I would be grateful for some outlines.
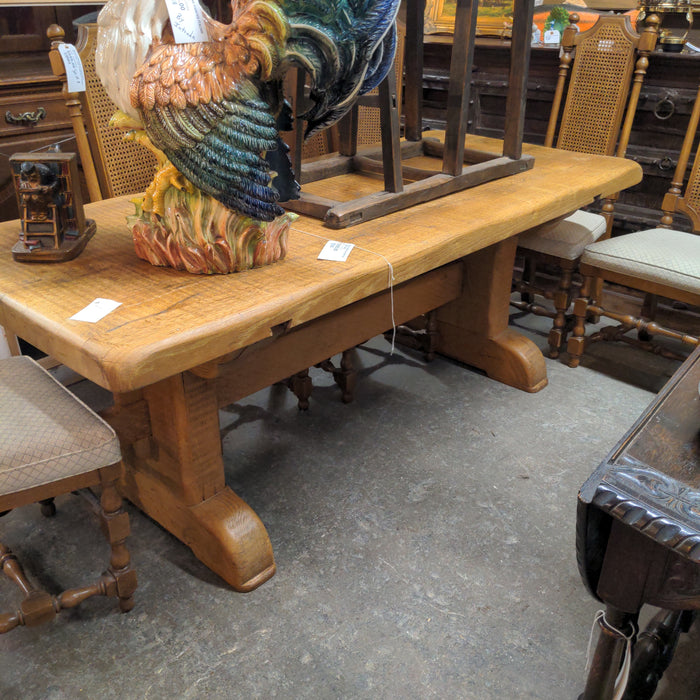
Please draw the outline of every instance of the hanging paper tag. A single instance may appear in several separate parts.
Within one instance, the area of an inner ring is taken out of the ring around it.
[[[113,300],[102,298],[96,298],[94,301],[72,316],[69,320],[83,321],[92,323],[97,322],[117,308],[122,303]]]
[[[207,42],[209,39],[204,22],[202,13],[202,9],[197,0],[164,0],[168,11],[175,41],[177,44],[199,42]]]
[[[71,44],[63,43],[58,46],[59,52],[63,61],[66,72],[67,86],[67,91],[70,93],[84,92],[86,88],[85,76],[81,60],[76,47]]]
[[[351,251],[354,248],[354,244],[330,240],[325,244],[318,257],[319,260],[325,260],[338,261],[342,262],[346,261]]]
[[[561,33],[557,30],[548,30],[544,32],[544,45],[559,45],[561,36]]]

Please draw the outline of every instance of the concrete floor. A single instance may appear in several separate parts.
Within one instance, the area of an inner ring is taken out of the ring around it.
[[[582,689],[589,633],[598,604],[583,588],[576,566],[574,540],[576,491],[646,406],[678,365],[621,345],[597,344],[580,368],[572,370],[559,361],[547,360],[550,386],[533,396],[492,381],[478,372],[440,358],[428,364],[417,354],[398,350],[391,356],[389,343],[377,337],[357,353],[362,369],[354,403],[345,406],[327,374],[314,370],[315,388],[309,412],[298,412],[293,395],[277,385],[221,412],[227,483],[259,513],[269,532],[279,569],[274,578],[252,593],[236,594],[198,562],[186,547],[130,505],[133,533],[129,543],[140,582],[135,610],[120,616],[112,602],[95,598],[43,628],[18,629],[0,639],[0,697],[5,700],[99,698],[453,698],[481,700],[575,698]],[[76,585],[104,554],[104,546],[78,498],[61,498],[55,521],[44,520],[35,507],[14,511],[1,520],[3,540],[24,557],[28,569],[40,567],[47,585]],[[700,697],[700,674],[692,654],[699,641],[694,629],[683,640],[655,698],[681,700]],[[541,319],[515,320],[543,348],[546,343]],[[85,381],[74,388],[97,406],[105,398]],[[0,609],[9,609],[17,594],[5,584],[0,590]]]

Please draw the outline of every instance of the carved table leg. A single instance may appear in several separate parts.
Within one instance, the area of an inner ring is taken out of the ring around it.
[[[143,392],[147,414],[139,397],[117,397],[118,408],[105,416],[120,436],[126,467],[124,495],[192,549],[197,557],[238,591],[251,591],[276,573],[271,546],[265,527],[252,509],[225,485],[215,382],[184,373],[147,387]],[[150,430],[132,423],[150,421]]]
[[[533,342],[508,327],[510,293],[517,238],[513,237],[464,257],[464,285],[461,297],[437,310],[438,330],[437,351],[454,359],[484,370],[489,377],[528,392],[537,392],[547,385],[545,362],[542,353]]]

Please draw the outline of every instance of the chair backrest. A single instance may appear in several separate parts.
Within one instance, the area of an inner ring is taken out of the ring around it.
[[[687,216],[691,223],[693,232],[700,233],[700,148],[696,149],[693,165],[683,193],[683,185],[688,164],[696,139],[700,117],[700,86],[699,86],[688,126],[670,188],[662,203],[663,216],[661,220],[661,227],[671,228],[673,223],[673,214],[680,211]]]
[[[556,148],[592,154],[624,156],[627,146],[641,87],[648,63],[648,55],[655,47],[658,30],[658,16],[650,15],[645,29],[640,36],[633,30],[629,18],[623,15],[601,16],[589,30],[579,33],[575,25],[579,18],[572,12],[569,26],[563,31],[561,63],[545,141],[546,146],[554,146],[562,100],[567,92],[556,138]]]
[[[47,33],[52,40],[50,58],[53,72],[64,81],[64,93],[76,136],[80,158],[85,173],[91,201],[144,191],[154,177],[157,165],[155,156],[147,149],[132,141],[126,141],[122,131],[108,124],[117,108],[107,95],[95,71],[95,52],[98,26],[94,23],[79,24],[76,48],[81,59],[86,79],[86,92],[77,94],[67,92],[65,68],[58,49],[65,36],[63,29],[54,24]]]

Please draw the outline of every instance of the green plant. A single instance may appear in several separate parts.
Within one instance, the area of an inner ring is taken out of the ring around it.
[[[561,32],[569,25],[569,13],[564,7],[557,5],[552,8],[545,22],[545,30],[557,30]]]

